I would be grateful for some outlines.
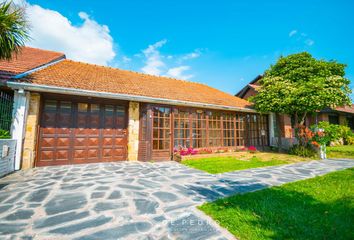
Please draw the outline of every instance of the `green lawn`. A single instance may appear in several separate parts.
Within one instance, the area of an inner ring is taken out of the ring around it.
[[[211,203],[207,203],[199,207],[203,211],[219,222],[220,225],[226,228],[239,239],[309,239],[313,240],[318,239],[354,239],[354,189],[353,185],[354,181],[354,169],[348,169],[323,176],[287,184],[279,187],[275,187],[219,200]]]
[[[183,160],[182,163],[183,164],[190,167],[205,171],[213,174],[233,171],[252,168],[271,166],[291,163],[308,160],[308,159],[290,155],[286,154],[261,152],[257,153],[239,152],[241,153],[235,153],[235,156],[227,156],[218,157],[195,159],[187,160]]]
[[[330,158],[345,158],[354,159],[354,145],[343,145],[345,146],[327,147],[327,157]]]

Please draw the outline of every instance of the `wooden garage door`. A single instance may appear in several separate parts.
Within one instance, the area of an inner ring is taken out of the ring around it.
[[[126,160],[127,150],[126,106],[109,104],[67,101],[63,100],[45,100],[43,104],[38,143],[38,152],[36,166],[43,166],[84,163],[114,161]]]

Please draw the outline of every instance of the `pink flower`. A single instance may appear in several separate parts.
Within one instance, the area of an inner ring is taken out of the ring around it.
[[[248,151],[254,152],[258,151],[257,150],[255,146],[250,146],[249,148],[248,146]]]

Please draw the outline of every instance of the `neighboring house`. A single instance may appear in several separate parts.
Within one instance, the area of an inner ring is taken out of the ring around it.
[[[49,62],[34,70],[13,75],[6,79],[6,88],[15,90],[14,117],[13,132],[23,133],[14,136],[18,139],[24,139],[21,147],[22,168],[40,166],[127,160],[170,160],[174,149],[180,146],[198,148],[237,148],[251,145],[260,146],[269,145],[269,126],[268,115],[257,114],[249,102],[203,84],[106,67],[67,60],[61,54],[59,59]],[[2,63],[0,69],[9,69],[13,66],[27,66],[32,59],[21,56],[6,64]],[[19,58],[28,60],[24,62],[17,62]],[[22,55],[27,53],[23,50]]]
[[[64,54],[55,52],[26,47],[22,49],[21,53],[13,55],[13,60],[9,61],[5,60],[0,61],[0,130],[11,131],[12,139],[0,139],[0,177],[20,168],[23,145],[23,137],[24,129],[23,124],[25,117],[25,109],[24,102],[17,101],[21,98],[21,93],[17,91],[15,92],[10,88],[5,85],[6,81],[15,77],[19,77],[23,74],[27,74],[42,67],[47,66],[65,58]],[[14,106],[14,98],[16,103]],[[13,120],[12,116],[16,116]]]
[[[41,67],[47,66],[65,58],[65,54],[51,51],[28,47],[23,47],[18,55],[14,54],[13,59],[9,61],[5,60],[0,60],[0,83],[5,81],[7,79],[12,78],[15,76],[20,77],[24,73],[28,73],[32,71]]]
[[[354,104],[350,106],[338,107],[334,109],[327,108],[317,113],[313,116],[306,117],[306,125],[309,126],[316,123],[320,121],[327,121],[333,124],[348,125],[354,132]],[[283,138],[290,139],[294,137],[294,128],[293,130],[294,123],[294,119],[287,115],[282,115],[280,124],[275,123],[275,118],[271,116],[270,118],[273,121],[274,129],[278,129],[281,133]],[[235,96],[246,100],[253,96],[257,94],[257,90],[261,87],[259,82],[263,76],[258,74],[258,76],[238,92]],[[276,139],[271,140],[273,143]],[[276,131],[273,135],[277,135]]]

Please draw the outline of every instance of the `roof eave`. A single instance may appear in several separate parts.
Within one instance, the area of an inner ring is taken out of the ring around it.
[[[257,112],[253,109],[241,107],[226,106],[214,104],[177,100],[151,97],[135,95],[114,93],[106,92],[101,92],[89,90],[78,89],[53,86],[36,84],[20,82],[7,81],[7,86],[13,89],[22,89],[30,91],[40,92],[44,92],[62,94],[74,95],[104,98],[122,100],[141,102],[152,103],[165,104],[181,106],[187,106],[192,107],[213,109],[220,110],[237,111],[254,113]]]

